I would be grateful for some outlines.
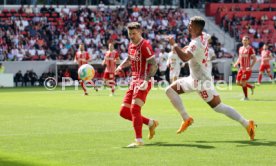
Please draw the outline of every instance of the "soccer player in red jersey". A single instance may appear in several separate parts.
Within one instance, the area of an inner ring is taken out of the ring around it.
[[[236,81],[237,85],[242,86],[244,94],[244,98],[241,100],[248,100],[247,88],[250,88],[253,95],[255,86],[250,84],[247,82],[249,79],[252,73],[252,68],[255,64],[256,62],[256,58],[254,49],[249,45],[249,38],[248,36],[244,36],[242,39],[243,47],[242,45],[239,49],[239,56],[237,61],[234,65],[234,67],[238,67],[239,64],[240,66],[236,79]]]
[[[113,43],[109,43],[108,48],[110,49],[106,52],[104,60],[102,64],[106,66],[104,73],[104,76],[103,76],[105,84],[106,85],[110,87],[111,87],[111,92],[112,92],[110,96],[113,96],[115,91],[115,75],[116,63],[119,59],[119,55],[117,51],[113,49],[115,48],[114,47]]]
[[[127,25],[128,35],[131,41],[128,47],[128,56],[116,69],[115,73],[119,73],[122,69],[126,67],[131,66],[132,76],[132,80],[130,86],[125,95],[120,111],[120,116],[128,120],[132,121],[135,132],[136,137],[135,142],[126,147],[137,147],[143,145],[142,134],[142,125],[144,124],[149,126],[149,134],[148,138],[152,139],[155,133],[155,129],[158,125],[158,122],[155,120],[149,119],[141,115],[141,108],[145,103],[147,95],[151,88],[151,83],[150,79],[154,76],[157,70],[157,65],[155,61],[155,57],[150,42],[146,40],[141,36],[142,32],[140,24],[136,22],[132,22]]]
[[[268,49],[268,45],[264,44],[263,46],[263,50],[261,52],[261,64],[259,69],[258,84],[261,84],[263,72],[265,72],[265,70],[270,78],[271,78],[272,82],[273,82],[272,74],[270,72],[270,65],[269,61],[272,60],[272,54]]]
[[[81,65],[85,64],[88,64],[88,62],[91,62],[91,57],[88,52],[85,51],[85,48],[83,44],[80,44],[79,47],[78,51],[76,53],[74,62],[75,61],[78,65],[78,69]],[[82,88],[84,92],[84,95],[88,95],[87,89],[85,84],[84,81],[79,78],[79,75],[78,77],[79,81]],[[94,86],[96,91],[97,91],[97,89],[92,81],[88,82],[93,85],[91,86]]]

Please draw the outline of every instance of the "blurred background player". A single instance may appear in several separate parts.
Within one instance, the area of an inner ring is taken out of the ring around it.
[[[216,59],[216,55],[214,49],[213,49],[211,44],[209,40],[208,45],[208,52],[207,65],[211,67],[207,68],[211,71],[209,72],[212,73],[212,70],[213,66],[212,61]]]
[[[184,49],[180,48],[175,42],[172,36],[168,38],[169,42],[181,60],[189,63],[190,75],[189,77],[184,77],[172,83],[166,90],[166,94],[169,99],[174,107],[175,107],[182,117],[183,121],[180,127],[177,132],[179,134],[186,130],[193,122],[193,118],[189,116],[185,108],[179,95],[185,93],[193,92],[196,91],[207,104],[216,112],[221,113],[234,120],[238,122],[245,127],[249,136],[251,140],[254,140],[255,132],[254,128],[255,126],[254,121],[243,118],[236,110],[222,102],[219,95],[216,91],[214,85],[212,81],[212,77],[207,63],[208,53],[208,40],[210,37],[210,35],[203,32],[202,31],[205,25],[205,20],[199,16],[195,16],[190,19],[190,23],[188,27],[189,34],[191,35],[191,41],[188,46],[184,47]]]
[[[267,72],[267,74],[271,79],[272,82],[274,82],[274,78],[273,80],[272,75],[270,69],[270,60],[272,60],[273,59],[272,54],[268,49],[268,45],[264,44],[263,46],[263,50],[261,52],[261,64],[259,70],[258,81],[257,85],[261,84],[263,72]]]
[[[104,75],[103,77],[105,85],[111,88],[111,92],[110,96],[112,96],[114,95],[116,82],[115,81],[115,75],[116,63],[119,59],[119,55],[117,51],[114,49],[114,45],[113,43],[109,43],[108,47],[108,51],[105,54],[104,61],[103,59],[102,65],[106,66],[105,67]]]
[[[181,68],[182,61],[181,60],[176,53],[174,49],[172,49],[172,51],[168,54],[167,67],[168,67],[170,71],[169,75],[170,73],[170,81],[171,83],[178,79],[179,77],[180,72]]]
[[[85,51],[85,48],[83,44],[80,44],[79,47],[78,51],[76,53],[74,61],[78,64],[78,69],[81,65],[85,64],[89,64],[87,63],[92,61],[91,57],[88,52]],[[79,81],[82,88],[84,92],[84,95],[88,95],[87,89],[84,81],[79,78],[79,75],[78,77]],[[97,92],[97,87],[95,85],[92,80],[87,82],[87,83],[91,84],[93,87],[94,85],[94,87]]]
[[[162,80],[166,80],[166,77],[167,63],[168,56],[167,51],[166,53],[164,49],[162,49],[159,55],[158,68],[159,66],[160,77]]]
[[[247,82],[251,76],[252,72],[252,68],[255,64],[256,62],[256,58],[254,49],[249,45],[249,38],[248,36],[244,36],[242,39],[242,44],[244,45],[240,47],[239,50],[239,56],[234,66],[234,67],[238,67],[239,64],[240,66],[236,80],[237,85],[242,86],[243,90],[244,96],[245,97],[240,100],[249,100],[248,97],[247,88],[250,88],[253,95],[255,86],[250,84]]]
[[[118,67],[115,72],[116,73],[120,72],[125,67],[131,66],[132,80],[123,100],[120,112],[120,116],[128,120],[132,121],[135,132],[136,137],[135,142],[126,147],[136,147],[144,145],[142,138],[142,125],[144,124],[149,126],[149,134],[148,138],[152,139],[155,133],[155,129],[158,125],[157,121],[147,118],[141,115],[141,108],[145,103],[147,95],[151,88],[151,83],[150,79],[154,76],[158,68],[155,59],[153,50],[151,45],[149,41],[144,39],[141,35],[142,35],[141,25],[137,22],[132,22],[127,25],[128,33],[129,38],[131,41],[128,47],[128,56]]]

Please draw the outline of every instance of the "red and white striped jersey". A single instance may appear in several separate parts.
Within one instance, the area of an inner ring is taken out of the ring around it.
[[[106,65],[105,72],[114,73],[116,68],[116,62],[119,57],[119,55],[117,51],[113,50],[112,52],[108,51],[106,52],[105,57],[105,63]]]
[[[132,76],[136,78],[143,79],[146,77],[149,71],[149,65],[147,62],[148,59],[154,58],[154,53],[152,49],[152,47],[149,41],[144,39],[143,39],[137,44],[130,43],[128,47],[128,55],[131,60],[131,64]]]
[[[240,69],[242,70],[246,70],[247,67],[250,67],[251,63],[251,59],[254,55],[255,57],[255,52],[253,48],[250,46],[246,46],[248,47],[241,46],[239,49],[239,59]]]
[[[80,67],[81,65],[85,64],[89,63],[87,62],[90,61],[91,58],[88,52],[84,51],[85,52],[77,51],[75,57],[75,59]]]
[[[271,56],[271,52],[268,50],[262,50],[261,55],[261,65],[269,65],[269,63]]]

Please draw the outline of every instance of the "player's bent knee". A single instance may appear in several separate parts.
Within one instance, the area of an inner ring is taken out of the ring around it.
[[[167,87],[165,91],[166,91],[166,94],[170,91],[172,90],[176,92],[177,94],[181,94],[184,93],[184,90],[181,88],[180,83],[176,82],[172,84],[168,87]]]
[[[132,105],[125,103],[124,102],[121,106],[121,108],[119,114],[120,116],[127,119],[130,109],[130,106]]]
[[[132,100],[132,105],[130,106],[134,105],[137,105],[141,107],[144,105],[144,101],[139,98],[136,98]]]
[[[220,103],[221,105],[221,101],[219,96],[214,96],[212,100],[209,102],[208,101],[208,105],[212,108],[213,108],[217,107]]]

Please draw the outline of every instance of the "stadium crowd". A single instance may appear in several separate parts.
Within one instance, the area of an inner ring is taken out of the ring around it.
[[[165,8],[164,9],[158,8],[145,7],[139,8],[136,6],[118,7],[112,10],[109,6],[101,5],[94,9],[86,7],[75,9],[69,9],[66,5],[63,7],[58,6],[42,7],[33,6],[22,6],[18,10],[12,9],[3,9],[0,14],[0,61],[44,60],[46,61],[53,60],[73,60],[76,51],[80,43],[84,43],[87,51],[91,54],[94,61],[99,61],[103,60],[104,54],[107,48],[107,43],[111,41],[115,41],[115,48],[120,52],[120,59],[124,59],[127,55],[127,46],[129,42],[127,36],[127,32],[125,28],[126,23],[130,21],[140,21],[144,29],[144,37],[150,40],[157,56],[157,58],[162,49],[169,53],[170,47],[164,39],[168,34],[174,34],[177,42],[184,46],[190,41],[187,30],[187,26],[189,22],[189,18],[183,9]]]

